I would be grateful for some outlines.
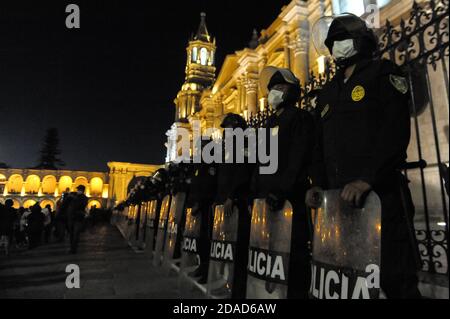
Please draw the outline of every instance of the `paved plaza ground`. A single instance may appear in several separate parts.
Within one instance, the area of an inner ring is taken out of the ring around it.
[[[117,228],[107,224],[87,229],[82,235],[78,255],[68,254],[68,243],[43,245],[33,250],[25,250],[13,251],[9,257],[0,256],[0,298],[180,298],[176,275],[170,275],[161,268],[155,268],[148,257],[143,254],[137,254],[127,245]],[[68,264],[76,264],[80,267],[81,289],[68,289],[65,283],[68,275],[65,271]],[[193,290],[191,298],[201,298],[202,294]]]

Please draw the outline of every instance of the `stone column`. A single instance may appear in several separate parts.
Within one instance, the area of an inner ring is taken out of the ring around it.
[[[257,90],[258,86],[257,85],[257,81],[252,79],[247,79],[245,87],[246,89],[246,93],[248,112],[248,116],[254,115],[258,111]]]
[[[290,36],[288,31],[285,31],[283,34],[283,38],[284,56],[284,67],[288,69],[291,69],[291,65],[290,46]]]
[[[293,71],[296,76],[301,80],[302,85],[308,81],[309,77],[309,53],[308,55],[309,47],[309,22],[306,20],[300,22],[298,28],[295,33],[295,37],[292,46],[294,50],[294,60]]]
[[[237,81],[237,98],[236,109],[236,113],[239,114],[243,111],[244,105],[244,100],[243,96],[244,88],[243,82],[241,78],[238,78]]]

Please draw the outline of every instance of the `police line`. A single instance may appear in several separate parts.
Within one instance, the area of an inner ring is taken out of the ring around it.
[[[354,208],[345,203],[339,196],[339,190],[324,191],[320,207],[314,211],[310,297],[317,299],[378,299],[380,291],[380,262],[381,206],[379,198],[374,192],[370,193],[363,208]],[[201,286],[187,275],[199,266],[200,217],[192,214],[192,208],[185,209],[186,194],[181,193],[174,196],[168,195],[164,197],[160,206],[160,212],[156,213],[158,205],[156,200],[129,207],[125,212],[115,211],[117,227],[126,229],[127,238],[152,258],[154,266],[174,268],[179,272],[180,295],[189,295],[189,289]],[[253,205],[247,267],[247,299],[286,299],[290,274],[293,270],[289,269],[292,222],[292,207],[288,201],[280,211],[271,212],[265,200],[255,200]],[[229,299],[232,295],[238,226],[238,210],[234,209],[232,215],[226,215],[223,206],[215,206],[213,229],[211,241],[208,282],[202,289],[210,298]],[[141,235],[136,234],[141,229]]]

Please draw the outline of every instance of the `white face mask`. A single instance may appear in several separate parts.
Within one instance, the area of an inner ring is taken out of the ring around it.
[[[277,90],[270,90],[268,97],[268,103],[275,109],[282,103],[284,102],[283,96],[284,94],[284,92]]]
[[[348,40],[338,41],[334,41],[333,47],[332,50],[333,56],[336,60],[345,59],[352,57],[358,53],[354,46],[354,40],[352,39],[346,39]]]

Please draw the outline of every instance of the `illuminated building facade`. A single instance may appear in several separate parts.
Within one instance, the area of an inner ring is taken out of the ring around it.
[[[88,204],[88,208],[94,207],[101,208],[109,208],[118,204],[127,198],[129,187],[137,178],[150,176],[162,166],[154,165],[139,164],[116,162],[108,162],[109,173],[103,172],[72,171],[68,170],[49,170],[27,169],[4,168],[0,169],[0,202],[4,203],[8,199],[12,199],[14,203],[15,208],[23,207],[27,208],[37,203],[44,207],[49,204],[54,210],[57,201],[61,198],[61,194],[68,189],[75,192],[77,186],[82,185],[86,186],[86,194],[89,199]]]
[[[77,186],[82,185],[86,187],[86,194],[89,198],[88,205],[89,208],[93,207],[102,208],[106,207],[109,191],[109,186],[108,182],[109,178],[107,173],[97,172],[58,170],[18,169],[10,168],[12,169],[0,169],[0,201],[3,202],[8,199],[12,199],[14,203],[15,208],[23,207],[27,208],[37,203],[44,207],[49,204],[54,210],[57,201],[66,190],[75,191]]]

